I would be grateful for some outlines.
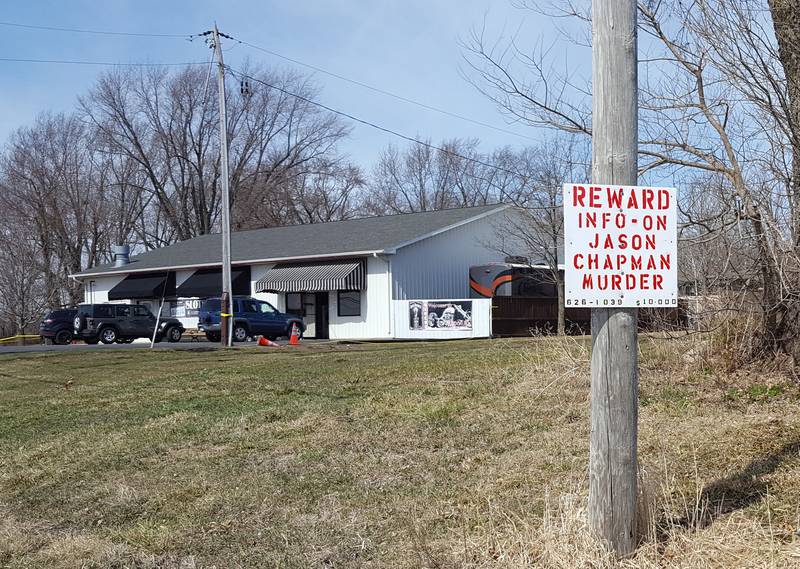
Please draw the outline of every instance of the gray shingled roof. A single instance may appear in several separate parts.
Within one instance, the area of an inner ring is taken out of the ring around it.
[[[395,249],[447,228],[508,207],[504,205],[484,206],[366,218],[318,224],[289,226],[238,232],[231,234],[232,263],[333,257],[362,254],[391,253]],[[97,266],[78,273],[75,277],[179,267],[188,267],[220,265],[221,241],[219,233],[201,236],[131,257],[130,263],[123,267],[114,267],[112,263]]]

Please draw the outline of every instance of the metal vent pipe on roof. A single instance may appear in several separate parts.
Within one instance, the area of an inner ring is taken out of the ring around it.
[[[129,258],[130,254],[130,245],[115,245],[112,247],[112,251],[114,259],[114,267],[121,267],[129,264],[130,260]]]

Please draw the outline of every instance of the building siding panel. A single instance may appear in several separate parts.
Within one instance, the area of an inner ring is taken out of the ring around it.
[[[329,334],[331,339],[383,339],[392,337],[392,326],[389,282],[389,261],[381,257],[371,257],[367,259],[366,276],[366,289],[361,291],[361,315],[357,317],[338,317],[338,296],[336,291],[330,291],[329,296]]]
[[[469,298],[469,270],[470,266],[503,260],[503,255],[497,246],[499,229],[506,214],[502,212],[497,214],[482,218],[453,229],[399,249],[392,260],[393,282],[393,300],[464,298]]]

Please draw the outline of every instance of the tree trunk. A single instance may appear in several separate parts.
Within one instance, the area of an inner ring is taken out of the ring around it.
[[[768,0],[779,49],[779,57],[786,79],[789,104],[788,118],[792,151],[791,176],[788,189],[790,198],[792,240],[795,250],[795,259],[800,251],[800,41],[800,0]],[[765,316],[765,332],[772,334],[779,348],[793,357],[795,366],[800,366],[800,306],[796,301],[785,301],[764,308],[769,311]],[[765,296],[770,293],[777,300],[785,298],[797,298],[796,294],[788,295],[781,295],[779,289],[768,293],[769,280],[765,278],[764,287]],[[800,282],[787,282],[794,290],[800,288]],[[772,288],[777,286],[773,283],[778,279],[768,279],[773,281]]]
[[[789,103],[788,119],[791,133],[792,159],[791,177],[789,187],[792,210],[792,228],[795,247],[800,245],[800,0],[768,0],[779,49],[779,57],[787,82],[787,88]]]

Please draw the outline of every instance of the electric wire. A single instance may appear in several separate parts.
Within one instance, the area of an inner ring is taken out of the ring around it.
[[[64,64],[83,65],[106,66],[131,66],[146,67],[169,66],[208,65],[207,61],[193,62],[109,62],[78,60],[65,60],[43,59],[17,58],[12,58],[0,57],[0,62],[40,63],[47,64]]]
[[[295,64],[378,93],[419,107],[480,126],[528,140],[537,141],[534,137],[529,136],[487,123],[480,121],[397,94],[325,69],[281,54],[237,38],[230,38],[241,44]]]
[[[190,39],[195,35],[189,34],[169,34],[155,33],[133,32],[125,32],[105,30],[95,30],[34,25],[11,22],[0,21],[0,25],[10,27],[47,31],[53,31],[75,33],[80,33],[98,35],[141,37],[183,38]]]
[[[412,137],[370,121],[355,116],[349,113],[338,110],[309,98],[245,73],[226,64],[224,68],[228,70],[231,74],[243,77],[300,100],[369,127],[422,146],[501,172],[516,176],[525,184],[529,181],[528,176],[516,171],[499,166],[473,157],[469,157],[425,141]],[[518,206],[530,210],[548,210],[559,209],[560,206]],[[518,205],[515,198],[502,188],[498,188],[503,195]]]
[[[443,147],[407,135],[343,111],[338,110],[319,102],[247,74],[230,66],[224,65],[231,73],[248,79],[358,123],[421,146],[476,164],[517,177],[525,184],[530,179],[522,173],[475,158],[463,155]],[[226,38],[290,62],[408,103],[455,118],[508,134],[535,141],[534,138],[479,121],[402,96],[289,57],[245,41],[226,35]],[[80,60],[65,60],[0,57],[0,62],[10,62],[110,66],[123,66],[144,67],[167,66],[210,65],[208,62],[107,62]],[[192,39],[209,34],[154,34],[146,33],[39,26],[0,21],[0,25],[40,30],[118,36],[178,38]],[[533,207],[528,206],[523,209],[540,210],[558,209],[558,206],[549,206]],[[517,201],[502,188],[498,188],[505,197]]]
[[[274,51],[228,35],[219,34],[227,39],[286,61],[369,90],[421,108],[499,132],[527,140],[537,142],[536,138],[488,123],[481,121],[416,100],[389,91],[369,84],[284,55]],[[0,21],[0,25],[5,26],[37,30],[115,36],[140,37],[178,38],[186,39],[190,41],[206,34],[169,34],[85,29],[35,25]]]

